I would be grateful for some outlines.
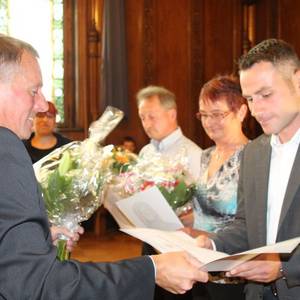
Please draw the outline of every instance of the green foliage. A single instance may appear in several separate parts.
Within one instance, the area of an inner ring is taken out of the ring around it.
[[[66,203],[69,197],[72,193],[72,178],[65,176],[61,176],[58,169],[57,169],[50,174],[49,173],[48,180],[48,185],[44,187],[41,186],[48,214],[52,215],[52,216],[59,212],[64,212],[66,208]]]
[[[161,192],[166,199],[173,210],[182,206],[186,204],[192,197],[194,193],[195,189],[194,185],[188,186],[187,185],[184,181],[180,181],[170,192],[166,187],[160,185],[158,187]]]

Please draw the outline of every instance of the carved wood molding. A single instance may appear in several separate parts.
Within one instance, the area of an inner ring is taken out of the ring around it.
[[[154,41],[154,0],[144,0],[144,11],[143,34],[143,45],[142,50],[143,48],[144,73],[143,71],[144,77],[143,81],[144,87],[152,83],[153,84],[156,76],[155,76],[154,47],[155,42]]]
[[[200,91],[204,81],[205,68],[204,57],[204,17],[203,19],[205,1],[191,0],[190,5],[190,75],[190,104],[191,107],[190,112],[191,116],[194,116],[195,112],[198,111],[198,100]],[[192,131],[193,136],[195,141],[202,146],[207,144],[206,136],[200,122],[197,122],[196,118],[190,118],[189,125]]]
[[[100,106],[99,100],[100,96],[100,74],[99,70],[101,66],[101,52],[100,41],[101,41],[99,29],[102,30],[102,24],[97,24],[96,20],[98,14],[103,12],[98,12],[97,9],[101,7],[103,10],[103,5],[102,7],[98,5],[98,0],[90,0],[88,8],[88,16],[87,20],[88,24],[87,33],[87,57],[87,65],[88,71],[87,75],[88,97],[88,101],[87,105],[88,111],[87,118],[89,122],[96,120],[99,116]]]
[[[198,98],[199,91],[201,86],[203,82],[203,74],[205,65],[203,62],[203,1],[193,0],[191,2],[191,59],[190,57],[191,63],[191,98]]]
[[[256,1],[246,1],[243,5],[243,53],[246,53],[254,46],[255,42],[255,30],[256,32],[255,24],[255,22]]]
[[[89,57],[94,57],[98,58],[100,55],[99,50],[100,34],[96,27],[96,23],[94,19],[92,19],[91,24],[89,27],[88,34],[88,47],[89,51],[88,53]]]

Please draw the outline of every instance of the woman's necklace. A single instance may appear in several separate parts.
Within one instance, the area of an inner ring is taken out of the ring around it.
[[[220,151],[216,148],[214,152],[215,160],[218,162],[223,161],[233,154],[234,153],[240,148],[244,145],[243,144],[240,144],[232,146],[225,150],[221,151]]]
[[[221,155],[216,149],[215,152],[215,157],[216,161],[220,161],[221,159]]]

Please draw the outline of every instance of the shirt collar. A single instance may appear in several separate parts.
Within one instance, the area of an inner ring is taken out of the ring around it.
[[[183,136],[183,134],[179,126],[178,128],[166,137],[163,140],[159,141],[153,139],[151,140],[151,144],[155,147],[157,151],[163,151],[168,148]]]
[[[291,144],[299,145],[300,141],[300,128],[299,128],[292,138],[287,142],[283,144],[281,143],[278,135],[272,134],[271,137],[270,143],[272,148],[276,148],[280,147],[284,145],[293,145]]]

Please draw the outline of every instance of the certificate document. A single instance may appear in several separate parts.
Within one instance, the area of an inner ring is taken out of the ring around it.
[[[186,251],[203,263],[203,268],[209,271],[228,271],[240,264],[246,261],[250,260],[263,253],[290,253],[297,247],[300,242],[300,237],[288,240],[271,245],[266,246],[231,255],[225,253],[198,247],[196,244],[196,240],[185,233],[181,231],[172,231],[174,232],[145,228],[132,228],[128,229],[121,229],[122,231],[143,241],[151,245],[158,251],[162,253],[178,251]]]
[[[116,205],[119,209],[135,227],[151,228],[169,231],[176,230],[184,227],[183,225],[170,206],[157,187],[154,186],[144,191],[137,193],[130,197],[117,201]]]

